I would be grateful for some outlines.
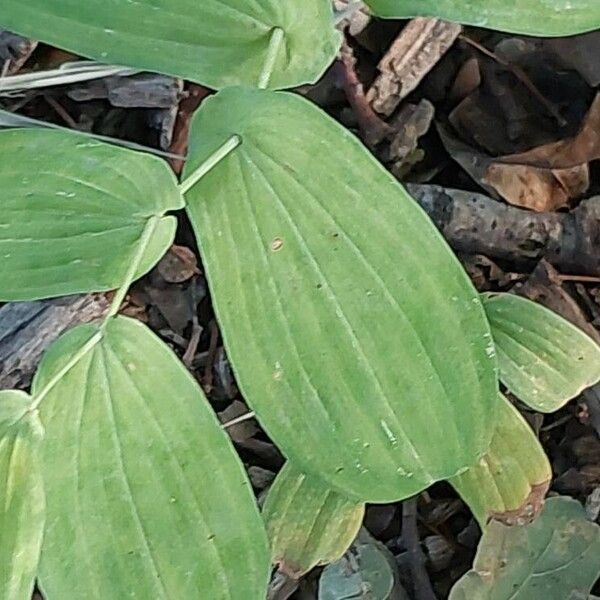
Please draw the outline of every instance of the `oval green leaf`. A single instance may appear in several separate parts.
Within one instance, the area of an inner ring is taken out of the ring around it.
[[[174,176],[165,162],[152,156],[83,138],[71,133],[34,129],[16,129],[0,132],[0,301],[29,300],[85,292],[110,290],[120,286],[148,228],[152,228],[137,275],[141,276],[158,261],[173,241],[176,225],[175,218],[164,213],[182,207],[183,201]]]
[[[0,597],[4,600],[22,600],[31,598],[38,564],[44,526],[45,504],[43,484],[39,453],[39,447],[42,436],[42,428],[36,412],[27,412],[32,399],[22,391],[0,391],[0,496]]]
[[[270,85],[276,88],[292,87],[316,81],[334,59],[340,43],[340,36],[334,27],[330,0],[199,0],[85,0],[27,0],[3,0],[0,16],[0,26],[7,29],[103,62],[109,62],[177,76],[217,89],[236,84],[257,84],[268,55],[273,28],[282,28],[284,36],[273,67]]]
[[[120,316],[110,320],[101,340],[94,325],[79,326],[58,340],[45,356],[33,384],[34,396],[84,347],[89,349],[44,397],[40,409],[47,436],[43,453],[49,517],[44,538],[39,578],[46,599],[83,598],[99,599],[136,597],[153,599],[202,598],[237,600],[264,600],[270,565],[266,534],[244,469],[197,384],[172,352],[141,323]]]
[[[473,568],[457,582],[450,594],[450,600],[571,600],[587,598],[594,583],[600,574],[600,527],[587,520],[584,510],[577,501],[563,496],[548,499],[540,517],[531,524],[521,527],[510,527],[497,522],[491,523],[484,533],[478,549]]]
[[[509,524],[523,524],[535,518],[541,509],[552,475],[550,463],[540,443],[527,423],[517,410],[506,398],[502,397],[496,420],[496,427],[490,448],[479,463],[449,481],[469,507],[483,529],[491,518]]]
[[[521,34],[544,36],[564,36],[589,31],[600,28],[600,4],[594,0],[430,0],[364,0],[377,16],[388,18],[435,17],[464,24]]]
[[[384,545],[372,538],[366,531],[362,530],[358,538],[347,553],[340,560],[325,567],[319,581],[318,600],[404,600],[408,598],[400,586],[397,565],[394,557]]]
[[[484,296],[484,306],[490,323],[497,352],[501,380],[508,390],[529,406],[540,412],[554,412],[587,388],[600,380],[600,347],[584,332],[552,311],[530,300],[511,294],[492,294]]]
[[[280,570],[296,580],[318,565],[323,565],[340,559],[354,540],[361,526],[365,508],[364,504],[355,502],[332,490],[321,481],[298,470],[289,461],[280,472],[269,490],[263,510],[263,514],[272,551],[272,562],[278,565]]]
[[[194,119],[187,176],[235,133],[242,143],[206,175],[186,196],[227,349],[242,391],[270,436],[302,471],[325,479],[332,487],[363,501],[384,502],[410,496],[437,480],[449,478],[484,454],[491,440],[498,385],[493,344],[481,302],[468,277],[432,223],[405,191],[350,133],[304,99],[290,93],[231,88],[206,101]]]

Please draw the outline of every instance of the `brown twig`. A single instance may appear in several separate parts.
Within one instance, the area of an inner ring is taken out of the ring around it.
[[[192,332],[189,343],[183,356],[182,357],[182,361],[189,369],[192,364],[195,357],[203,328],[199,324],[197,315],[195,313],[192,319]]]
[[[403,502],[402,509],[402,538],[403,545],[407,551],[408,564],[412,577],[415,599],[418,600],[437,600],[434,590],[425,567],[426,562],[426,558],[421,547],[417,523],[417,496]]]
[[[61,104],[52,97],[48,95],[44,95],[44,99],[63,120],[70,128],[77,130],[78,126],[74,119],[73,119]]]
[[[209,323],[210,335],[209,350],[208,348],[206,363],[202,380],[202,386],[206,393],[209,393],[212,388],[213,380],[213,370],[215,362],[219,335],[219,330],[215,321],[213,320]]]
[[[352,48],[344,41],[341,50],[338,65],[345,94],[356,116],[363,140],[369,147],[373,148],[393,133],[393,128],[380,118],[375,112],[367,100],[363,85],[359,79],[356,70],[356,60]]]
[[[461,33],[458,38],[485,55],[511,71],[515,76],[531,93],[544,107],[548,112],[557,122],[562,128],[568,123],[562,116],[554,104],[543,95],[531,80],[522,68],[507,61],[474,40]]]

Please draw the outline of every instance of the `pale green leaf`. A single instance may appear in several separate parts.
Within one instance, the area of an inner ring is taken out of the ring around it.
[[[555,313],[534,302],[513,294],[491,294],[484,297],[484,306],[491,326],[498,357],[501,382],[518,398],[536,410],[542,412],[554,412],[585,389],[600,380],[600,347],[585,333]]]
[[[230,88],[205,101],[194,119],[187,176],[235,133],[243,142],[186,194],[189,213],[197,236],[225,343],[243,394],[270,436],[301,471],[317,474],[334,487],[362,501],[383,502],[410,496],[437,480],[449,478],[484,454],[491,440],[498,385],[493,343],[481,301],[461,266],[427,216],[392,177],[350,133],[303,98],[289,93]]]
[[[334,27],[330,0],[188,0],[58,0],[3,0],[0,16],[0,27],[67,49],[78,54],[99,60],[172,75],[184,78],[215,88],[244,83],[256,85],[266,60],[272,32],[275,27],[283,29],[284,37],[274,68],[270,83],[274,87],[292,87],[317,80],[335,57],[341,39]]]
[[[171,244],[175,234],[176,220],[165,212],[183,207],[183,202],[172,173],[164,161],[151,156],[86,139],[64,132],[28,129],[17,129],[0,132],[0,301],[28,300],[91,291],[101,291],[116,288],[122,283],[147,226],[154,227],[137,274],[141,276],[158,261]]]
[[[579,503],[567,497],[557,497],[548,499],[540,517],[528,526],[510,527],[497,522],[491,523],[483,534],[472,570],[460,579],[451,591],[450,600],[559,600],[578,597],[586,598],[600,572],[600,527],[587,520],[583,509]]]
[[[25,600],[31,597],[38,563],[43,532],[45,513],[44,491],[39,456],[39,446],[43,432],[36,412],[27,412],[32,399],[22,391],[0,391],[0,599],[5,600]]]
[[[468,505],[483,528],[489,520],[493,518],[509,524],[522,524],[535,518],[540,510],[552,476],[552,470],[545,452],[530,427],[516,409],[506,398],[502,397],[496,420],[496,427],[490,448],[480,462],[449,481]]]
[[[362,530],[358,538],[349,550],[340,560],[325,567],[319,581],[318,600],[409,600],[398,582],[397,568],[394,557],[385,546],[372,538],[369,534]]]
[[[497,30],[531,35],[548,36],[562,36],[589,31],[600,28],[600,3],[596,0],[365,0],[377,16],[389,18],[434,17]]]
[[[269,556],[265,531],[252,492],[241,463],[197,384],[172,352],[141,323],[122,317],[111,319],[102,337],[43,398],[40,411],[47,434],[43,453],[49,517],[42,550],[40,585],[47,600],[62,600],[67,598],[106,599],[136,598],[157,600],[195,598],[238,600],[264,600],[269,571]],[[33,383],[34,393],[39,393],[49,381],[99,331],[91,324],[71,330],[48,351]]]
[[[263,515],[271,545],[272,562],[279,565],[281,571],[295,578],[299,578],[316,566],[326,564],[339,559],[348,548],[356,536],[361,525],[364,514],[364,504],[355,502],[332,490],[320,480],[300,472],[289,461],[279,473],[268,493],[263,510]]]

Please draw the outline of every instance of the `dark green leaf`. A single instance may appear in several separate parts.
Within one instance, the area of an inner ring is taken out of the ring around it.
[[[0,26],[94,59],[178,76],[215,88],[243,83],[256,84],[266,60],[272,32],[275,27],[283,28],[284,38],[270,82],[273,87],[292,87],[317,80],[334,58],[339,46],[340,38],[333,25],[331,2],[327,0],[188,0],[38,0],[3,0],[0,16]]]
[[[151,156],[82,138],[74,134],[45,130],[20,129],[0,132],[0,301],[35,299],[81,292],[102,291],[119,287],[145,233],[150,233],[138,276],[148,271],[161,257],[173,241],[177,221],[165,212],[183,207],[183,202],[172,173],[165,162]]]
[[[536,303],[513,294],[494,294],[484,297],[484,306],[491,326],[500,368],[500,379],[509,390],[525,403],[540,412],[554,412],[584,389],[600,381],[600,347],[585,333],[555,313]]]
[[[5,600],[24,600],[31,597],[38,563],[43,532],[45,513],[44,491],[39,456],[39,446],[43,431],[36,412],[27,412],[32,399],[22,391],[0,391],[0,498],[0,599]]]
[[[497,401],[497,377],[493,343],[482,304],[465,272],[427,216],[354,136],[300,96],[233,87],[206,101],[194,120],[187,176],[234,134],[241,136],[242,144],[218,164],[186,196],[225,341],[242,391],[266,430],[293,463],[362,501],[386,502],[409,496],[439,479],[446,479],[477,460],[490,444]]]
[[[480,462],[463,473],[451,479],[450,482],[468,505],[483,528],[492,517],[508,524],[522,524],[533,519],[540,510],[552,476],[552,471],[547,457],[536,436],[517,410],[503,396],[496,419],[496,427],[490,448]]]
[[[37,394],[86,343],[89,350],[42,399],[41,414],[47,433],[43,452],[49,516],[42,552],[40,585],[47,600],[62,600],[67,598],[106,599],[136,598],[165,600],[191,598],[239,600],[264,600],[269,570],[269,556],[265,531],[241,463],[194,380],[174,354],[141,323],[122,317],[110,320],[102,338],[94,346],[89,343],[99,330],[93,325],[80,326],[62,337],[47,353],[33,383]]]
[[[377,16],[392,18],[404,18],[420,16],[435,17],[481,27],[516,33],[545,36],[562,36],[589,31],[600,28],[600,3],[596,0],[416,0],[365,0]]]
[[[339,559],[349,547],[359,530],[364,514],[364,504],[355,502],[332,490],[316,478],[303,474],[289,462],[282,469],[269,491],[264,505],[263,514],[272,550],[272,562],[279,565],[280,570],[297,579],[318,565],[326,564]]]
[[[600,572],[600,527],[588,521],[580,504],[570,498],[556,497],[548,500],[540,517],[531,524],[521,527],[512,527],[496,522],[491,523],[483,535],[472,570],[459,580],[451,592],[450,600],[556,600],[586,598]]]

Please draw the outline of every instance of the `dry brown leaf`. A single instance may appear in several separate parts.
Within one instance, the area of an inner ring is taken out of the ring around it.
[[[167,283],[182,283],[190,279],[195,275],[200,273],[195,255],[189,248],[177,245],[172,245],[168,251],[159,262],[157,266],[158,272]]]
[[[505,164],[498,162],[491,162],[481,182],[490,186],[508,202],[514,205],[530,209],[539,212],[555,211],[568,205],[571,199],[582,195],[589,188],[589,169],[587,164],[563,170],[550,170],[519,164]]]
[[[511,204],[539,212],[553,211],[569,205],[570,201],[584,194],[589,189],[589,162],[600,158],[600,94],[598,94],[587,114],[577,135],[563,140],[542,145],[525,152],[493,158],[476,150],[459,140],[449,131],[443,127],[439,128],[444,145],[453,158],[480,184],[499,195]]]
[[[586,116],[578,133],[573,137],[543,145],[525,152],[501,157],[497,159],[497,162],[526,165],[548,169],[569,169],[600,158],[600,92],[595,98]]]

